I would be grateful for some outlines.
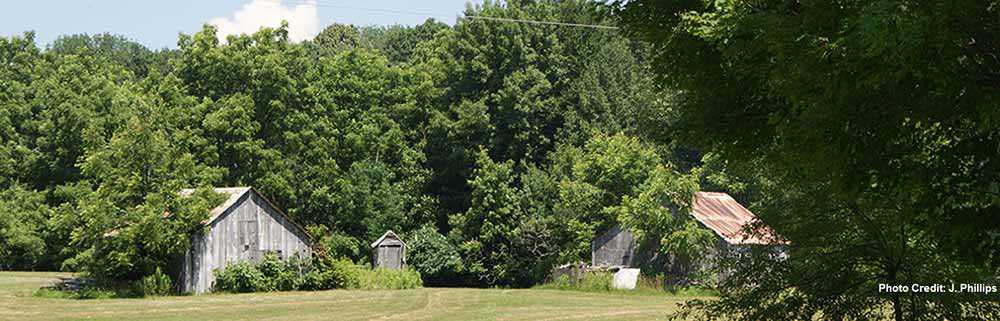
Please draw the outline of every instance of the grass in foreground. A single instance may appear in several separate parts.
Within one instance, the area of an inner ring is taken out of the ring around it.
[[[621,290],[613,288],[613,274],[605,272],[587,272],[572,280],[568,275],[563,275],[550,282],[534,287],[536,289],[604,293],[616,293],[626,295],[645,295],[685,297],[689,298],[700,297],[713,297],[719,294],[713,289],[691,286],[667,286],[664,277],[656,277],[640,276],[635,289],[631,290]]]
[[[676,309],[677,304],[691,297],[640,295],[617,292],[602,293],[535,289],[519,290],[445,288],[428,288],[408,290],[340,290],[313,292],[288,292],[245,294],[221,294],[124,299],[75,300],[37,297],[33,294],[40,288],[69,275],[64,273],[0,272],[0,320],[70,320],[74,319],[125,320],[187,320],[192,319],[231,320],[365,320],[374,319],[403,320],[661,320]]]

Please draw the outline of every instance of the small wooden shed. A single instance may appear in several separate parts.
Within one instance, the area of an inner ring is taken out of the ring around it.
[[[405,265],[406,261],[405,257],[406,251],[406,245],[393,231],[389,230],[371,245],[373,252],[373,268],[402,269]]]
[[[591,244],[592,250],[592,259],[591,266],[596,267],[631,267],[636,245],[632,232],[623,229],[618,225],[614,225],[609,230],[592,240]]]
[[[311,240],[304,228],[293,221],[268,199],[251,187],[217,188],[214,191],[228,197],[223,203],[210,211],[208,219],[202,223],[208,227],[206,232],[192,235],[189,249],[183,259],[183,263],[178,281],[183,292],[202,293],[210,291],[215,278],[213,271],[223,269],[230,264],[237,262],[254,262],[262,258],[265,253],[272,252],[285,259],[297,256],[303,258],[311,256]],[[194,189],[186,189],[179,192],[183,196],[193,194]]]

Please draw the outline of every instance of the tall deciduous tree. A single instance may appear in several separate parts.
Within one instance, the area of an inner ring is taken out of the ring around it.
[[[626,132],[638,135],[641,121],[660,118],[667,114],[663,104],[653,96],[652,76],[644,62],[642,46],[630,41],[614,30],[575,28],[546,25],[501,22],[476,19],[462,19],[453,29],[437,32],[433,40],[418,46],[412,62],[429,71],[441,88],[441,97],[428,125],[429,139],[426,147],[429,163],[435,170],[433,182],[444,212],[461,212],[468,206],[469,190],[462,184],[469,179],[480,146],[485,147],[493,159],[519,162],[514,171],[520,173],[526,165],[542,164],[559,143],[582,144],[595,132]],[[583,1],[508,1],[504,3],[487,2],[464,12],[468,16],[474,16],[600,24],[614,24],[607,7],[598,3]]]
[[[995,296],[964,293],[923,294],[878,292],[878,284],[978,283],[995,282],[1000,235],[1000,198],[998,193],[1000,129],[997,121],[1000,99],[1000,6],[994,1],[620,1],[620,13],[632,34],[651,43],[662,84],[677,91],[677,125],[684,141],[713,152],[731,167],[760,182],[758,215],[792,243],[789,261],[757,266],[723,288],[722,300],[706,303],[704,311],[731,314],[743,320],[832,319],[968,319],[996,317],[1000,312]]]

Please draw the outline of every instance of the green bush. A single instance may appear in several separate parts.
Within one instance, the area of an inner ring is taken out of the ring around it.
[[[342,288],[356,288],[358,283],[358,276],[361,270],[351,261],[345,258],[335,260],[321,260],[312,266],[306,274],[302,289],[307,290],[322,290]]]
[[[344,288],[348,289],[357,288],[360,282],[359,280],[360,276],[364,270],[348,259],[341,259],[334,262],[330,269],[333,276],[333,288]]]
[[[413,232],[409,236],[407,259],[409,264],[421,275],[425,283],[454,283],[459,276],[462,263],[457,247],[448,241],[447,237],[441,234],[432,226],[426,226]]]
[[[568,275],[561,275],[551,283],[546,285],[550,287],[554,287],[561,290],[569,290],[573,289],[573,283]]]
[[[274,255],[268,254],[257,264],[242,262],[232,264],[224,270],[216,270],[214,290],[240,293],[247,292],[346,289],[409,289],[419,287],[423,284],[419,273],[413,269],[395,270],[376,269],[372,270],[366,266],[360,266],[346,258],[334,260],[326,258],[311,260],[300,260],[295,258],[284,261]]]
[[[223,270],[215,270],[216,280],[214,286],[215,290],[240,293],[247,292],[290,291],[305,289],[312,290],[330,289],[322,285],[326,269],[314,268],[311,260],[303,260],[296,257],[284,260],[272,253],[268,253],[256,264],[241,262],[233,264]]]
[[[256,266],[264,278],[260,291],[291,291],[301,289],[306,280],[304,273],[309,266],[308,261],[304,261],[294,257],[284,261],[279,257],[272,253],[268,253],[263,258]]]
[[[172,281],[170,277],[163,273],[158,267],[154,273],[143,278],[136,284],[137,290],[136,292],[142,296],[161,296],[169,294],[171,290]]]
[[[263,273],[255,266],[246,262],[239,262],[231,264],[223,270],[215,269],[215,277],[214,290],[239,293],[251,292],[268,291],[268,283]]]
[[[611,291],[613,289],[613,282],[614,274],[607,272],[593,272],[589,273],[585,273],[578,283],[577,287],[584,291]]]

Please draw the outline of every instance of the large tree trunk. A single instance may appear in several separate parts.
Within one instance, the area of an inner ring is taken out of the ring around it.
[[[904,319],[903,308],[899,293],[892,296],[892,302],[894,318],[895,321],[903,321]]]

